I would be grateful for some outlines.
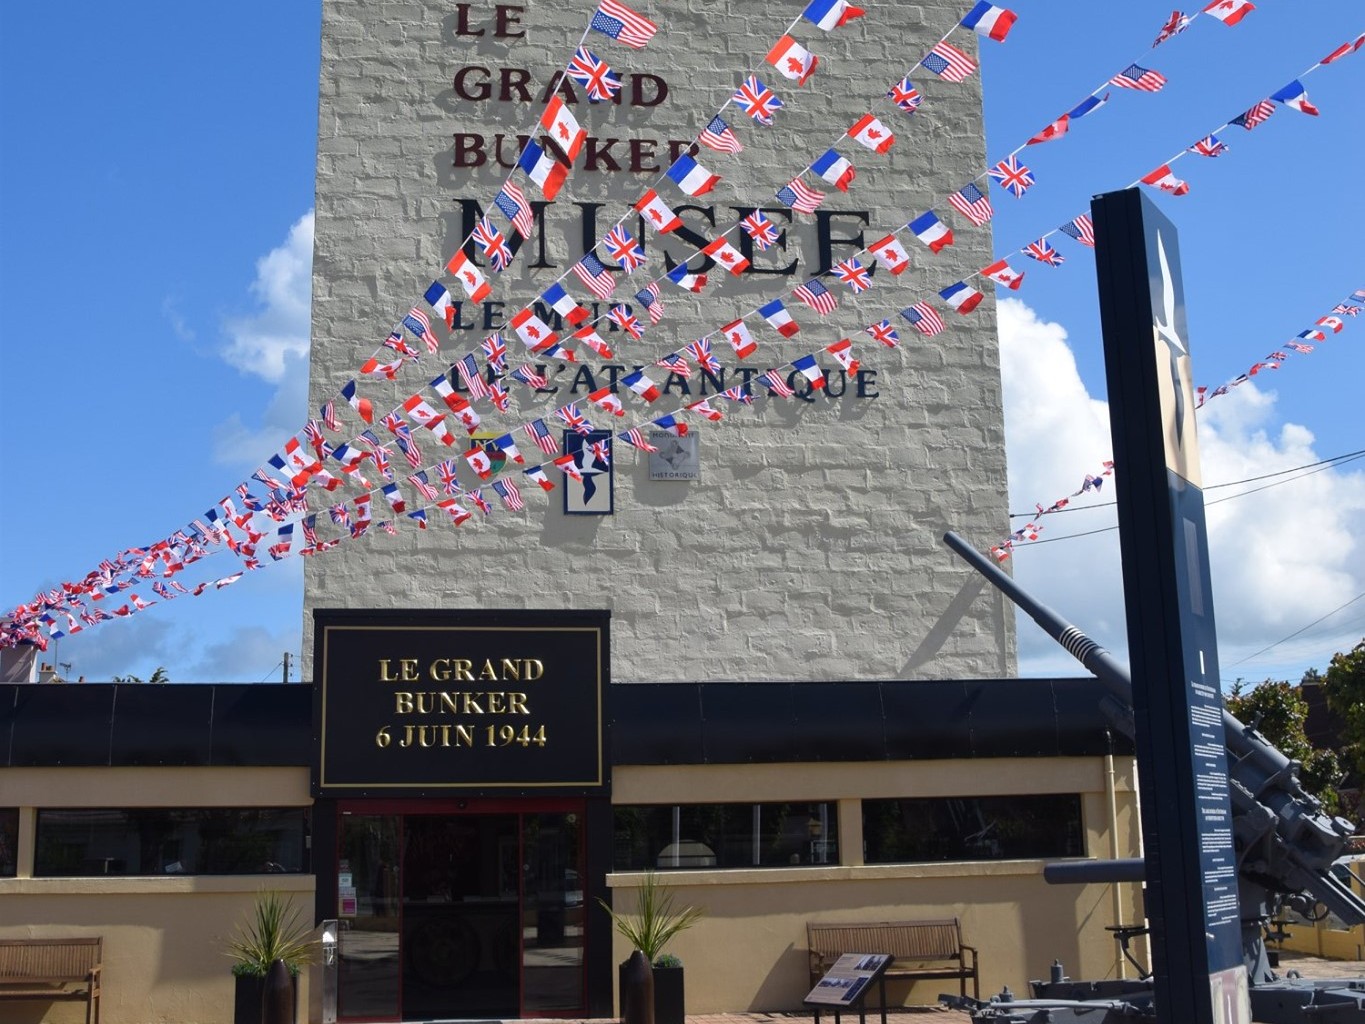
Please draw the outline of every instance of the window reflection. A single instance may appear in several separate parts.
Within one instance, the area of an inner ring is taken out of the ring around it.
[[[615,808],[614,870],[735,868],[806,866],[838,863],[836,805],[826,802],[811,803],[644,806],[622,806]]]
[[[862,801],[865,859],[868,864],[907,862],[967,861],[1083,856],[1085,851],[1080,796],[1075,794],[1050,795],[870,800]]]

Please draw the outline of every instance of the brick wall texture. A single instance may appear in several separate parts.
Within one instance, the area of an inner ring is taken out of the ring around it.
[[[453,526],[433,507],[428,531],[401,520],[396,538],[378,531],[306,562],[305,651],[310,651],[313,608],[610,608],[615,681],[940,678],[1011,674],[1015,668],[1012,616],[938,540],[949,528],[984,546],[1007,533],[1004,439],[993,296],[961,318],[932,294],[992,261],[990,233],[953,213],[944,198],[984,169],[980,75],[955,85],[915,71],[924,106],[909,117],[881,97],[961,17],[961,3],[884,3],[829,34],[802,20],[790,33],[821,59],[815,75],[800,88],[763,61],[801,6],[704,0],[651,0],[638,6],[662,27],[645,50],[631,49],[594,32],[586,44],[624,76],[623,102],[589,105],[575,86],[571,108],[593,139],[533,237],[482,307],[469,303],[440,349],[390,382],[356,371],[435,278],[457,288],[443,271],[476,206],[489,206],[518,147],[592,14],[591,0],[522,3],[325,0],[322,37],[310,400],[314,410],[353,377],[381,414],[416,392],[441,405],[425,385],[556,279],[652,185],[694,231],[711,238],[758,205],[783,229],[782,245],[754,255],[754,271],[736,279],[715,267],[701,296],[663,284],[666,319],[637,342],[600,325],[617,358],[583,353],[582,367],[548,363],[557,392],[538,396],[515,384],[509,414],[478,403],[486,426],[506,432],[754,309],[931,207],[954,229],[957,243],[936,256],[903,231],[914,269],[897,277],[877,272],[872,289],[857,297],[831,280],[841,308],[824,319],[787,297],[802,332],[784,340],[753,313],[746,320],[761,348],[743,364],[762,371],[850,336],[864,371],[860,382],[820,351],[834,395],[770,401],[761,386],[752,409],[717,400],[724,423],[694,422],[700,448],[699,481],[651,481],[645,454],[616,444],[613,516],[564,515],[561,489],[545,495],[514,472],[529,507]],[[724,113],[746,148],[738,157],[702,150],[696,159],[723,179],[710,194],[691,199],[663,180],[671,140],[690,140],[751,70],[787,102],[771,129],[754,125],[734,106]],[[811,160],[835,144],[858,170],[847,195],[808,175],[829,197],[817,215],[787,215],[773,193]],[[621,300],[696,248],[684,238],[642,232],[650,264],[616,287]],[[623,429],[700,396],[697,378],[648,407],[621,386],[626,418],[590,411],[595,425]],[[878,156],[840,134],[871,110],[898,134],[890,153]],[[931,297],[950,328],[924,339],[895,313]],[[902,347],[878,347],[860,328],[885,316],[898,324]],[[460,453],[415,430],[426,463]],[[728,344],[714,336],[728,384],[742,380]],[[396,452],[399,485],[410,504],[419,499]],[[977,38],[959,29],[950,41],[975,56]],[[570,275],[562,284],[585,304],[593,297]],[[513,360],[528,355],[509,328],[504,332]],[[339,402],[348,435],[364,426]],[[518,434],[530,462],[541,454]]]

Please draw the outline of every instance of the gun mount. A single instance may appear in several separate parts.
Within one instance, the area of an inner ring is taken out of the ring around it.
[[[1349,926],[1365,923],[1365,903],[1334,871],[1355,828],[1350,821],[1327,813],[1319,800],[1301,787],[1297,765],[1251,727],[1223,710],[1234,842],[1237,858],[1244,961],[1247,967],[1257,1021],[1300,1021],[1311,1012],[1315,1021],[1365,1021],[1365,981],[1317,986],[1310,983],[1276,977],[1265,954],[1264,929],[1283,906],[1308,914],[1320,905]],[[1107,651],[1050,608],[1028,595],[1015,581],[956,534],[948,532],[943,541],[1007,597],[1093,674],[1106,690],[1101,706],[1117,730],[1132,739],[1134,732],[1131,676]],[[1095,863],[1088,863],[1070,871],[1070,865],[1049,865],[1048,881],[1098,880]],[[1104,881],[1132,880],[1134,862],[1117,861]],[[982,1020],[1010,1020],[997,1014]],[[1337,1016],[1337,1009],[1353,1015]]]

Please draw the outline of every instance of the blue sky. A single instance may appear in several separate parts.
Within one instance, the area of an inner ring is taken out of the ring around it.
[[[296,0],[212,6],[143,2],[118,11],[86,3],[0,7],[0,232],[0,335],[7,341],[0,423],[8,443],[0,531],[0,604],[5,608],[87,570],[118,549],[164,536],[219,498],[302,424],[320,15],[318,3]],[[1349,0],[1268,1],[1236,28],[1201,17],[1185,34],[1150,52],[1170,3],[1017,2],[1018,24],[1005,44],[982,43],[988,156],[998,159],[1135,58],[1171,80],[1159,95],[1121,92],[1063,139],[1021,153],[1039,180],[1023,201],[996,197],[995,251],[1002,256],[1086,208],[1090,194],[1125,186],[1365,29],[1365,12]],[[1244,371],[1365,282],[1359,193],[1365,50],[1304,79],[1320,118],[1281,109],[1257,131],[1228,130],[1231,153],[1214,161],[1189,155],[1173,166],[1192,194],[1156,200],[1180,227],[1196,378],[1212,387]],[[1349,465],[1210,509],[1223,678],[1295,677],[1365,635],[1365,554],[1365,479]],[[1013,511],[1068,494],[1108,451],[1093,260],[1072,245],[1065,268],[1029,266],[1026,286],[1001,311]],[[63,641],[48,657],[93,680],[165,666],[174,680],[278,679],[282,651],[298,654],[302,586],[298,563],[287,563],[214,595],[177,601]],[[1350,321],[1342,334],[1209,406],[1200,427],[1210,485],[1270,473],[1364,448],[1357,396],[1365,324]],[[1018,578],[1117,652],[1124,648],[1116,540],[1112,532],[1029,547],[1015,557]],[[1065,656],[1021,625],[1021,670],[1072,672]],[[1112,509],[1092,509],[1046,519],[1045,539],[1112,526]],[[1257,651],[1327,614],[1322,624],[1260,656]]]

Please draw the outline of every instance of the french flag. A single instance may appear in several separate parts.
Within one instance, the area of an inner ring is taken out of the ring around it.
[[[720,179],[718,175],[713,174],[705,168],[698,164],[688,154],[682,154],[666,172],[667,176],[689,196],[699,196],[711,190]]]
[[[938,253],[944,248],[953,244],[953,237],[951,229],[944,225],[934,213],[930,211],[911,221],[907,226],[933,253]]]
[[[958,282],[939,292],[941,298],[950,305],[960,314],[967,315],[983,300],[983,294],[979,291],[962,282]]]
[[[846,192],[850,183],[854,180],[856,172],[852,164],[834,150],[830,149],[812,163],[811,168],[817,174],[840,190]]]
[[[454,302],[447,289],[438,282],[433,282],[425,293],[425,299],[444,320],[448,328],[453,328],[454,319],[458,313],[458,304]]]
[[[800,329],[798,324],[793,319],[779,298],[759,308],[759,312],[772,327],[784,337],[790,337],[798,333]]]
[[[978,34],[996,41],[1003,41],[1017,19],[1013,12],[993,5],[985,0],[980,0],[962,20],[962,26],[973,30]]]
[[[548,305],[568,323],[575,326],[579,324],[591,315],[589,310],[579,304],[564,290],[562,286],[556,283],[551,285],[540,297]]]

